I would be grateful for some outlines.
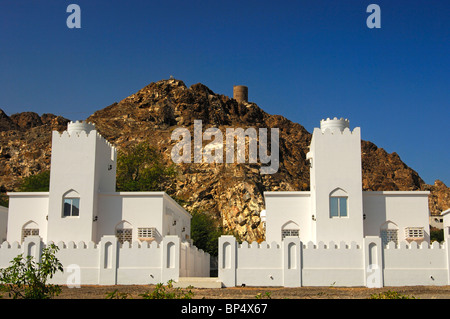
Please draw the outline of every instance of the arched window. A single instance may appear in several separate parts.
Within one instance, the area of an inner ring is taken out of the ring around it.
[[[80,200],[80,198],[79,193],[73,190],[69,190],[71,191],[66,192],[63,197],[63,211],[62,216],[64,217],[68,217],[72,216],[77,217],[79,216]]]
[[[131,224],[126,221],[121,221],[120,223],[116,225],[115,231],[115,235],[120,243],[122,244],[127,241],[132,244],[132,232],[133,228]]]
[[[380,236],[382,240],[383,245],[387,245],[388,243],[392,241],[397,245],[398,243],[398,229],[399,229],[397,225],[391,221],[386,221],[380,228]]]
[[[39,234],[39,228],[38,224],[33,221],[28,221],[22,228],[22,234],[21,241],[23,242],[26,237],[29,236],[38,236]]]
[[[291,221],[289,221],[283,225],[281,230],[282,238],[283,239],[288,236],[292,236],[299,237],[300,228],[299,227],[295,222]]]
[[[342,189],[338,188],[334,190],[334,191],[330,193],[330,216],[331,218],[338,217],[348,217],[348,196],[346,192]]]

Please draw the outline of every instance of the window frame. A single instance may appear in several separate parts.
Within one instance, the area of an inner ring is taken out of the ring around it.
[[[348,196],[330,196],[329,205],[329,217],[332,218],[348,218],[349,216],[348,201]],[[344,198],[345,200],[345,214],[344,216],[341,212],[342,208],[342,204],[341,202]],[[337,215],[334,214],[334,206],[336,206],[337,212],[336,210]],[[332,205],[334,204],[332,203],[336,201],[336,205]]]
[[[79,218],[80,216],[80,198],[78,197],[65,197],[63,198],[62,217],[65,218]],[[70,206],[70,211],[68,215],[66,215],[66,205],[66,201],[70,201],[70,204],[68,203]],[[77,207],[78,210],[77,215],[74,215],[73,212],[73,207]],[[76,200],[78,205],[79,206],[74,205],[73,201]]]

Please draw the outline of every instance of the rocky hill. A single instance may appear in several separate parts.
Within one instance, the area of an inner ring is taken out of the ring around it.
[[[172,131],[178,127],[188,128],[193,136],[193,120],[202,120],[203,132],[209,127],[216,127],[223,133],[228,128],[279,128],[280,165],[277,173],[270,175],[260,175],[260,164],[229,164],[187,163],[177,164],[178,174],[176,184],[167,192],[185,201],[188,211],[196,208],[208,211],[227,229],[234,229],[243,238],[250,241],[261,239],[263,235],[259,214],[264,208],[263,191],[292,190],[309,190],[309,167],[305,158],[312,135],[304,127],[281,116],[266,113],[254,103],[239,103],[234,99],[213,92],[203,84],[195,84],[188,88],[181,80],[171,79],[152,83],[121,101],[95,112],[87,120],[96,124],[97,130],[119,150],[140,141],[148,141],[160,150],[168,163],[172,163],[170,155],[172,148],[177,142],[171,139]],[[15,114],[8,117],[4,112],[0,112],[0,190],[14,190],[20,177],[29,175],[49,168],[51,149],[51,130],[65,130],[68,120],[51,114],[39,115],[29,112]],[[362,141],[363,190],[430,190],[430,212],[436,214],[450,207],[450,189],[438,180],[433,186],[425,184],[418,174],[404,163],[396,153],[389,153],[368,141]],[[211,141],[203,141],[204,145]]]

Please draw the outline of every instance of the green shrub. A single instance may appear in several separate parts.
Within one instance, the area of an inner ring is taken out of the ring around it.
[[[9,199],[7,195],[3,193],[0,193],[0,206],[8,207],[9,205]]]
[[[20,182],[19,191],[24,192],[48,192],[49,190],[50,178],[50,171],[44,171],[33,175],[22,178]]]
[[[431,242],[435,241],[442,242],[444,241],[444,234],[443,229],[439,229],[434,227],[431,227],[430,230],[430,240]]]
[[[23,257],[23,253],[19,255],[11,261],[12,265],[4,269],[0,269],[0,287],[2,292],[7,292],[9,296],[15,299],[48,299],[58,295],[61,291],[60,285],[52,285],[47,283],[48,279],[52,277],[58,271],[63,271],[63,266],[55,256],[55,254],[58,250],[58,247],[52,244],[42,250],[41,262],[36,263],[31,256]]]
[[[411,296],[403,295],[397,292],[388,290],[388,291],[377,294],[372,294],[369,299],[417,299],[413,296]]]
[[[143,294],[138,295],[146,299],[192,299],[194,294],[191,290],[185,291],[180,288],[173,288],[173,280],[169,280],[166,286],[159,282],[154,289]]]
[[[161,154],[153,147],[149,143],[142,142],[120,152],[119,153],[117,163],[117,177],[116,182],[118,191],[167,191],[171,184],[175,179],[176,171],[174,165],[167,166],[163,164],[163,159]]]
[[[131,295],[128,293],[123,292],[118,292],[118,289],[115,289],[113,292],[105,294],[107,295],[105,299],[128,299],[130,297],[131,299]]]

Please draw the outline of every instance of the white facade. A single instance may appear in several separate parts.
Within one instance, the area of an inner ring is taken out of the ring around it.
[[[209,276],[209,255],[191,245],[190,230],[191,215],[164,192],[115,192],[117,156],[116,149],[107,141],[99,135],[91,123],[71,122],[63,133],[53,132],[52,139],[52,150],[49,192],[10,192],[7,240],[0,251],[0,267],[6,267],[10,260],[12,250],[18,249],[29,255],[26,242],[31,240],[33,247],[44,247],[46,243],[57,243],[62,249],[57,255],[71,264],[85,264],[82,284],[147,283],[157,283],[159,278],[172,279],[177,280],[180,274],[194,274],[198,276]],[[107,280],[102,279],[102,258],[110,260],[106,268],[113,269]],[[119,267],[125,267],[131,273],[123,277],[118,274],[127,272]],[[158,268],[158,274],[149,273],[152,268]],[[148,276],[146,283],[141,277],[144,273]],[[179,256],[181,252],[186,257],[180,262]],[[166,268],[165,275],[160,274]],[[137,275],[134,279],[131,274]],[[131,250],[127,248],[131,244]]]
[[[8,231],[7,240],[22,242],[26,235],[38,235],[46,242],[72,241],[99,242],[103,236],[116,235],[134,240],[154,240],[161,241],[162,237],[168,235],[177,235],[183,240],[189,240],[191,215],[164,192],[115,192],[117,156],[115,148],[99,135],[91,123],[68,123],[68,130],[60,134],[54,130],[52,138],[52,153],[49,192],[10,192]]]
[[[375,192],[362,190],[361,157],[361,138],[360,127],[350,131],[348,120],[336,119],[321,120],[321,127],[314,129],[309,152],[306,157],[310,162],[310,191],[300,192],[265,192],[266,208],[266,242],[281,241],[284,234],[298,236],[302,242],[355,242],[361,245],[365,236],[381,236],[385,239],[387,233],[398,242],[405,240],[424,241],[429,242],[429,230],[428,191],[385,191]],[[407,237],[412,234],[416,237]]]
[[[307,158],[310,162],[310,191],[282,192],[264,192],[266,208],[260,215],[266,231],[266,241],[260,244],[255,242],[238,244],[233,236],[222,236],[219,241],[219,277],[225,286],[283,286],[288,287],[311,286],[364,286],[371,287],[417,285],[450,285],[450,210],[442,213],[444,221],[444,243],[435,242],[430,245],[428,198],[429,192],[417,191],[362,191],[361,154],[361,137],[360,128],[350,130],[348,120],[335,118],[321,121],[320,128],[315,128]]]

